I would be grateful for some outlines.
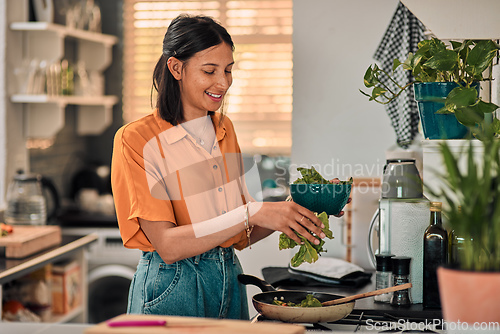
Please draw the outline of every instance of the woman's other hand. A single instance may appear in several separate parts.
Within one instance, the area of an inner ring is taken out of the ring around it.
[[[319,240],[313,235],[314,234],[321,238],[325,238],[325,234],[320,230],[325,227],[322,222],[318,219],[314,213],[298,204],[291,201],[286,201],[282,202],[257,202],[250,205],[251,214],[250,223],[267,229],[284,232],[290,238],[299,244],[302,244],[302,242],[295,232],[298,233],[314,244],[319,244]]]

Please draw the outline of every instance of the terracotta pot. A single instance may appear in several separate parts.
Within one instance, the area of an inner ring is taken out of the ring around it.
[[[439,267],[437,271],[443,316],[444,320],[448,322],[465,322],[469,323],[482,322],[500,322],[500,272],[473,272]]]

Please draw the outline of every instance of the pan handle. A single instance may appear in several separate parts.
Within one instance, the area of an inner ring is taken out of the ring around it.
[[[276,289],[270,284],[264,280],[259,278],[255,276],[244,274],[239,274],[238,277],[239,282],[245,285],[254,285],[260,288],[263,292],[272,291],[276,291]]]

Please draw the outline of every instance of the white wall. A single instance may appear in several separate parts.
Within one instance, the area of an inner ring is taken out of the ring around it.
[[[383,106],[368,101],[358,90],[363,88],[363,76],[366,69],[374,61],[372,57],[398,4],[398,0],[294,0],[293,40],[294,46],[294,73],[292,129],[293,133],[292,158],[292,173],[297,165],[317,165],[323,168],[325,176],[344,178],[350,176],[381,176],[381,170],[385,161],[385,151],[397,141]],[[238,254],[245,272],[262,277],[261,268],[268,266],[286,266],[294,252],[278,251],[278,233]],[[338,246],[334,243],[327,248],[329,256],[336,256]],[[248,289],[249,297],[260,290],[253,287]],[[338,219],[332,218],[334,230],[338,228]],[[339,166],[340,174],[335,171]],[[334,242],[340,242],[339,237]],[[250,304],[250,311],[254,311]]]
[[[345,179],[349,177],[380,177],[385,160],[385,151],[395,146],[396,138],[392,126],[383,106],[371,101],[360,93],[358,89],[364,89],[363,77],[368,66],[374,62],[373,56],[397,7],[398,0],[319,0],[309,1],[295,0],[294,5],[294,77],[293,100],[291,173],[300,165],[314,165],[325,177]],[[339,218],[331,218],[335,239],[327,242],[328,256],[343,257],[345,253],[345,247],[341,245]],[[366,250],[365,245],[355,245],[360,249]]]
[[[384,151],[396,142],[394,132],[383,106],[370,101],[358,91],[364,88],[363,83],[364,72],[374,61],[372,57],[395,11],[398,1],[394,0],[317,0],[311,1],[295,0],[294,5],[294,33],[293,37],[294,51],[294,71],[292,135],[292,164],[318,165],[324,168],[324,176],[344,178],[358,173],[364,176],[379,176],[379,170],[372,169],[373,165],[383,165],[385,161]],[[326,165],[335,165],[329,169]]]

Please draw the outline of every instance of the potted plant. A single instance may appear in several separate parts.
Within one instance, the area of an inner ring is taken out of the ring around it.
[[[464,322],[470,324],[477,322],[500,322],[500,171],[500,139],[488,132],[489,124],[482,124],[485,133],[481,133],[482,141],[472,139],[465,141],[467,145],[454,153],[446,141],[439,144],[445,172],[435,172],[442,182],[438,189],[429,189],[429,193],[443,201],[443,213],[453,234],[460,237],[460,242],[457,261],[449,265],[438,268],[438,281],[444,319],[449,322]]]
[[[476,137],[482,132],[480,128],[483,119],[494,124],[491,129],[498,133],[500,129],[499,120],[493,118],[492,113],[499,107],[495,104],[483,101],[479,95],[479,82],[491,80],[491,74],[483,78],[483,73],[489,68],[491,73],[492,62],[500,47],[493,40],[465,40],[461,42],[453,41],[448,45],[436,38],[421,41],[415,54],[409,53],[407,58],[403,63],[398,59],[394,59],[392,73],[388,73],[374,64],[367,69],[364,78],[364,85],[372,90],[370,94],[360,91],[372,100],[385,105],[396,98],[411,85],[414,85],[415,94],[425,138],[434,139],[461,139],[466,137],[469,128]],[[404,70],[410,70],[414,80],[402,87],[393,77],[394,72],[401,66]],[[392,90],[380,80],[382,76],[386,76],[398,86],[396,91]]]

